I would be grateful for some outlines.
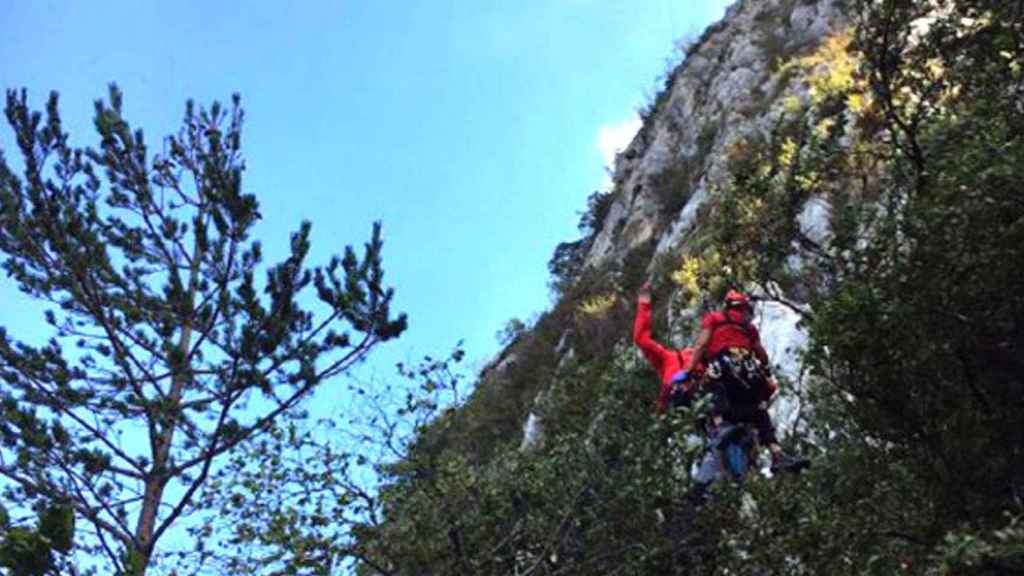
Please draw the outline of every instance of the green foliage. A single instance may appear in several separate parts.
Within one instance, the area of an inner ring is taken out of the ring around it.
[[[496,334],[496,339],[501,346],[507,346],[511,344],[526,332],[528,326],[521,320],[517,318],[512,318],[506,323],[505,327]]]
[[[580,239],[570,242],[563,242],[558,245],[548,263],[548,268],[551,275],[551,287],[556,292],[561,292],[579,280],[580,275],[583,271],[585,257],[597,235],[601,232],[616,195],[615,189],[603,192],[595,191],[587,198],[587,209],[581,213],[577,228],[582,235]]]
[[[673,566],[672,530],[685,511],[675,505],[691,487],[687,471],[695,453],[685,447],[681,432],[694,425],[695,414],[682,413],[665,420],[652,419],[651,410],[657,390],[646,367],[638,366],[632,353],[618,357],[610,367],[566,366],[539,408],[545,421],[545,441],[524,452],[515,441],[505,442],[484,462],[466,453],[465,427],[476,414],[457,407],[462,384],[453,364],[461,355],[442,361],[429,360],[404,372],[413,384],[405,401],[398,406],[386,404],[394,395],[385,391],[375,398],[367,429],[348,423],[322,436],[306,431],[277,429],[233,461],[209,496],[227,522],[214,535],[230,553],[209,563],[231,573],[327,574],[350,569],[359,574],[488,573],[584,574],[603,573],[667,573]],[[356,437],[338,436],[344,430],[364,430]]]
[[[315,388],[364,359],[377,344],[398,336],[406,326],[405,316],[391,317],[392,290],[383,284],[381,231],[377,223],[361,257],[350,246],[321,268],[307,265],[311,224],[304,221],[292,235],[289,255],[280,263],[264,267],[261,244],[250,236],[260,215],[257,199],[242,188],[241,134],[243,114],[237,95],[229,108],[215,102],[207,109],[187,103],[181,131],[167,139],[164,154],[151,154],[143,134],[124,118],[121,91],[112,85],[108,100],[95,102],[99,148],[72,148],[53,93],[44,112],[30,110],[26,91],[7,91],[5,112],[25,168],[17,175],[0,156],[0,244],[4,269],[23,293],[40,303],[53,337],[43,346],[30,346],[0,327],[0,468],[4,499],[24,510],[48,502],[65,502],[89,528],[76,542],[76,550],[106,562],[109,573],[143,573],[157,560],[157,543],[172,525],[196,511],[194,497],[220,458],[264,433],[277,419],[290,417]],[[54,550],[65,552],[72,546],[67,517],[44,515],[40,524]],[[141,434],[148,442],[123,442],[125,434]],[[265,282],[255,279],[265,269]]]
[[[374,535],[381,542],[371,547],[379,552],[372,565],[387,566],[395,574],[444,573],[511,573],[531,571],[540,574],[646,573],[667,568],[671,561],[667,524],[663,522],[672,502],[679,500],[689,485],[684,466],[673,459],[693,456],[664,449],[672,426],[682,427],[680,421],[656,422],[649,416],[654,396],[648,373],[621,363],[601,373],[580,367],[569,371],[554,384],[543,409],[558,419],[546,419],[544,446],[523,452],[510,443],[488,462],[474,465],[462,457],[454,444],[447,452],[435,453],[427,469],[419,468],[424,453],[413,450],[403,462],[403,469],[415,468],[423,472],[395,479],[382,493],[389,511],[386,521]],[[370,564],[363,563],[359,573],[375,573]]]
[[[401,487],[410,482],[438,482],[453,490],[464,480],[450,474],[465,466],[465,456],[456,448],[464,416],[453,409],[465,402],[465,381],[457,366],[465,355],[457,346],[447,358],[426,357],[416,365],[398,364],[399,381],[371,389],[351,381],[348,392],[353,399],[345,413],[312,424],[292,421],[276,425],[257,441],[246,444],[216,472],[199,499],[217,520],[203,525],[200,535],[208,543],[201,568],[214,573],[324,575],[350,572],[355,562],[374,567],[378,573],[388,573],[387,564],[375,564],[391,546],[378,537],[395,503],[387,494],[394,489],[381,485],[384,478]],[[430,510],[429,514],[453,514],[455,510]]]
[[[851,481],[821,486],[817,472],[809,478],[803,505],[831,489],[830,502],[850,502],[827,511],[802,509],[796,518],[812,518],[819,541],[782,540],[770,564],[800,557],[800,565],[849,573],[944,572],[957,565],[957,573],[997,573],[1020,560],[1013,552],[993,552],[993,563],[938,560],[950,549],[991,550],[963,543],[984,541],[1006,525],[1005,512],[1020,513],[1022,436],[1014,431],[1023,415],[1024,367],[1021,363],[1022,286],[1019,271],[1024,212],[1018,198],[1024,149],[1022,116],[1012,66],[1020,53],[1020,35],[1007,39],[1022,26],[1020,14],[997,2],[956,2],[948,13],[932,13],[927,3],[863,2],[852,45],[860,62],[852,77],[844,78],[842,58],[822,62],[821,77],[811,78],[815,103],[810,110],[793,110],[764,142],[751,141],[733,157],[733,182],[717,210],[719,243],[733,258],[753,262],[754,275],[766,289],[783,284],[802,293],[813,306],[805,320],[812,336],[807,362],[819,380],[812,402],[820,440],[830,462],[825,471]],[[811,198],[824,199],[831,208],[831,234],[811,238],[798,218]],[[915,22],[928,15],[936,18],[920,40],[914,42]],[[815,549],[828,551],[819,561],[805,554]]]
[[[22,528],[13,528],[5,531],[3,540],[0,544],[0,566],[9,570],[15,576],[43,576],[50,572],[53,560],[51,554],[50,548],[41,536],[33,531]]]
[[[1024,571],[1024,529],[1019,516],[1008,516],[1006,525],[988,534],[980,534],[969,529],[962,532],[952,532],[946,535],[936,554],[939,565],[937,573],[944,576],[965,573],[990,574],[1002,574],[1019,573]]]
[[[591,245],[591,240],[589,236],[574,241],[559,243],[547,265],[551,278],[550,284],[553,291],[560,292],[577,281],[583,269],[585,257]]]
[[[590,236],[595,236],[600,233],[614,201],[615,197],[615,190],[607,191],[594,191],[587,199],[587,209],[580,216],[580,220],[578,224],[578,228],[580,232]]]
[[[809,418],[789,441],[816,461],[810,471],[796,478],[751,478],[742,487],[720,486],[698,515],[685,506],[687,456],[677,461],[664,440],[693,423],[655,419],[649,413],[657,376],[618,357],[611,361],[597,347],[574,342],[575,362],[545,355],[541,399],[533,408],[546,426],[543,444],[522,452],[515,441],[497,443],[487,459],[464,458],[457,442],[430,473],[389,484],[387,521],[364,542],[378,538],[376,563],[394,573],[677,574],[1012,574],[1020,571],[1024,557],[1020,524],[1024,494],[1024,440],[1018,423],[1024,419],[1024,295],[1019,263],[1024,261],[1024,205],[1019,200],[1024,162],[1024,109],[1020,108],[1023,15],[1009,3],[974,1],[948,2],[944,13],[928,3],[864,1],[851,8],[857,26],[780,72],[801,74],[811,92],[810,107],[791,104],[770,132],[729,149],[730,181],[701,219],[712,231],[698,255],[718,254],[734,268],[728,277],[756,284],[765,295],[799,309],[811,343],[803,359],[814,380],[802,399]],[[616,287],[614,270],[584,272],[567,288],[544,330],[563,334],[571,307]],[[809,201],[826,207],[828,232],[814,232],[804,222]],[[654,266],[661,277],[679,266],[676,259]],[[462,511],[457,519],[436,514],[450,505]],[[597,330],[582,340],[599,341]]]
[[[0,506],[0,568],[6,569],[11,576],[49,576],[59,574],[67,562],[66,555],[70,552],[75,529],[75,515],[70,506],[62,504],[50,504],[39,511],[37,525],[34,529],[18,526],[12,526],[6,509]]]

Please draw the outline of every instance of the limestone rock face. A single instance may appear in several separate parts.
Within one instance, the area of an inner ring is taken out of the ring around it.
[[[724,18],[712,26],[689,48],[686,58],[673,72],[667,86],[646,115],[641,129],[627,148],[617,157],[613,170],[613,201],[586,255],[585,266],[597,266],[622,261],[634,248],[653,240],[656,246],[648,272],[659,255],[686,253],[691,242],[702,234],[697,216],[702,205],[714,198],[727,173],[726,152],[733,143],[756,133],[767,134],[785,110],[787,100],[810,101],[809,91],[799,74],[782,66],[787,61],[813,52],[823,40],[847,27],[849,21],[839,8],[840,0],[738,0],[728,9]],[[800,311],[778,304],[760,305],[757,321],[771,359],[785,376],[798,383],[802,373],[799,356],[807,338],[799,326]],[[828,234],[828,206],[821,200],[811,200],[804,208],[799,221],[809,238],[820,239]],[[524,449],[540,441],[541,423],[532,412],[524,430]],[[697,326],[697,310],[683,310],[676,318],[669,317],[669,327]],[[783,423],[798,407],[781,403],[774,408],[776,419]],[[678,340],[679,333],[661,335],[665,342]],[[802,263],[790,262],[796,270]]]
[[[658,253],[678,246],[693,229],[695,212],[722,179],[724,170],[724,153],[728,145],[753,132],[767,132],[781,112],[787,97],[808,98],[806,87],[791,75],[780,73],[781,62],[814,48],[822,39],[846,26],[847,21],[833,0],[740,0],[731,6],[723,20],[710,27],[671,76],[670,86],[631,144],[616,160],[613,178],[617,196],[585,260],[589,266],[621,258],[633,248],[657,235]],[[689,160],[691,185],[676,192],[659,191],[658,177],[681,160]],[[688,196],[679,213],[664,215],[659,199],[675,193]]]

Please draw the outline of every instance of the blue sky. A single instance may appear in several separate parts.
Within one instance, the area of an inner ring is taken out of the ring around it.
[[[607,181],[602,153],[632,133],[636,110],[653,94],[679,39],[693,38],[722,15],[728,2],[676,0],[618,1],[606,0],[203,2],[77,2],[0,0],[4,32],[0,37],[0,83],[5,88],[25,87],[39,109],[50,90],[60,91],[64,121],[77,145],[95,144],[91,124],[93,103],[113,80],[124,90],[127,119],[145,130],[151,146],[176,129],[188,97],[202,104],[240,92],[248,118],[242,146],[247,159],[246,185],[261,201],[263,218],[256,231],[271,262],[284,253],[289,233],[305,218],[313,221],[312,262],[323,263],[347,244],[362,244],[376,219],[384,224],[386,274],[397,292],[397,308],[410,314],[408,333],[375,356],[369,367],[379,377],[390,376],[394,362],[443,353],[462,338],[475,368],[499,349],[494,335],[512,317],[527,319],[550,306],[546,264],[557,243],[577,238],[576,223],[587,196]],[[16,336],[37,334],[39,309],[26,304],[7,279],[0,279],[0,323]],[[0,130],[0,147],[16,162],[6,123]]]

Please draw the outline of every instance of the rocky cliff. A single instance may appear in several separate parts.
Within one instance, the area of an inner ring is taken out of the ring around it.
[[[793,66],[793,62],[816,51],[824,41],[842,33],[849,23],[840,0],[740,0],[731,6],[722,20],[708,28],[687,50],[684,59],[667,78],[665,87],[646,112],[643,125],[629,146],[616,157],[611,189],[600,218],[584,242],[583,268],[591,269],[621,265],[633,254],[641,250],[646,261],[641,263],[648,277],[657,274],[658,262],[676,263],[699,247],[695,240],[704,236],[704,224],[698,216],[704,207],[716,201],[716,192],[726,180],[728,150],[739,142],[757,134],[768,135],[786,109],[810,102],[812,89],[805,78],[816,72],[813,66]],[[798,316],[789,308],[768,301],[759,308],[758,324],[772,359],[790,379],[799,382],[802,372],[798,355],[807,338],[797,327]],[[661,338],[681,344],[692,339],[701,303],[671,307],[667,312],[670,332]],[[800,218],[807,234],[819,237],[828,230],[828,211],[823,202],[811,200]],[[485,373],[486,377],[498,374],[517,358],[513,345]],[[533,442],[540,429],[540,420],[531,412],[524,427],[524,445]],[[571,327],[559,337],[558,355],[571,353]],[[794,405],[783,403],[776,410],[789,413]]]
[[[1024,8],[1018,3],[977,0],[914,2],[902,0],[742,0],[695,42],[644,114],[643,128],[616,162],[613,188],[590,195],[579,225],[582,237],[559,244],[549,264],[556,303],[529,326],[510,322],[505,350],[482,375],[469,400],[426,425],[387,486],[385,517],[364,541],[387,562],[387,574],[738,574],[972,574],[1024,574],[1024,437],[1019,432],[1024,410],[1024,288],[1019,266],[1024,254],[1024,178]],[[652,418],[656,377],[629,340],[638,288],[646,281],[654,286],[654,336],[674,347],[692,341],[700,312],[715,306],[728,286],[739,286],[760,297],[756,318],[783,385],[773,418],[788,433],[781,443],[814,463],[798,477],[750,477],[741,484],[714,483],[707,494],[691,472],[704,453],[688,436],[699,415],[680,409]],[[797,401],[804,403],[802,418],[788,418]]]
[[[796,56],[813,51],[825,38],[841,31],[848,23],[835,0],[809,2],[790,0],[741,0],[730,7],[723,20],[710,27],[690,49],[684,61],[674,71],[633,142],[617,159],[614,172],[615,198],[585,261],[592,266],[610,259],[621,259],[629,250],[653,237],[657,239],[657,253],[685,248],[686,237],[694,233],[695,215],[723,178],[724,152],[731,144],[754,132],[768,132],[790,97],[809,100],[808,86],[784,64]],[[665,227],[660,211],[664,210],[665,197],[674,197],[681,207]],[[684,164],[689,168],[688,182],[666,181],[662,176]]]

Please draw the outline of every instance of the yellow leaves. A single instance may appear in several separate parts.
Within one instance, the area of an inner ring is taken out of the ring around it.
[[[740,203],[738,213],[738,220],[737,224],[741,226],[751,226],[756,225],[765,207],[765,202],[763,198],[757,197],[748,197],[746,200]]]
[[[726,147],[725,153],[727,161],[733,170],[745,173],[750,173],[757,179],[768,177],[772,167],[767,152],[767,148],[761,144],[742,137]]]
[[[966,33],[972,33],[984,28],[989,27],[992,23],[992,19],[993,15],[991,10],[986,10],[976,18],[966,17],[961,17],[959,21],[958,32],[962,31]]]
[[[699,277],[701,269],[701,260],[697,257],[685,256],[681,265],[678,269],[672,272],[670,276],[671,280],[684,291],[687,295],[699,293],[700,289],[699,281]]]
[[[896,106],[901,109],[906,110],[918,105],[921,101],[920,95],[915,90],[909,86],[902,86],[897,90],[893,96],[893,101]]]
[[[962,88],[960,84],[952,84],[944,86],[935,102],[936,108],[945,113],[952,114],[951,110],[960,96]]]
[[[796,142],[791,138],[786,138],[785,142],[782,144],[779,159],[779,164],[787,169],[792,166],[798,147]]]
[[[819,103],[825,100],[830,96],[848,91],[854,87],[854,73],[856,69],[856,62],[851,58],[847,57],[841,61],[834,62],[824,73],[812,75],[809,80],[811,86],[810,93],[814,102]]]
[[[795,96],[789,96],[783,100],[783,109],[786,114],[792,115],[800,112],[802,108],[802,104],[799,98]]]
[[[703,293],[716,293],[722,291],[727,284],[726,275],[732,272],[729,266],[724,265],[720,254],[715,251],[710,251],[701,256],[695,256],[687,255],[683,257],[680,267],[670,274],[670,280],[679,287],[679,293],[685,307],[692,307],[698,305]]]
[[[858,140],[853,142],[847,155],[845,164],[846,164],[851,174],[864,177],[868,177],[876,173],[878,169],[877,164],[877,160],[882,153],[882,145],[874,141]]]
[[[787,63],[783,68],[799,70],[803,75],[803,83],[807,86],[810,97],[810,118],[818,117],[817,124],[811,126],[814,136],[819,139],[827,137],[836,124],[833,118],[820,119],[821,115],[833,116],[835,112],[822,112],[824,103],[840,99],[845,100],[847,113],[852,126],[859,126],[858,119],[872,118],[876,115],[878,107],[865,80],[859,77],[858,71],[864,55],[852,50],[853,37],[850,31],[846,30],[826,38],[813,53]],[[800,102],[795,96],[783,100],[784,111],[791,114],[801,110]],[[936,75],[945,73],[942,62],[936,59],[928,63],[926,73]],[[789,167],[793,158],[792,145],[788,143],[780,159],[783,167]],[[903,102],[909,101],[906,95],[896,95],[897,99]],[[836,110],[830,105],[827,110]]]
[[[860,63],[860,54],[850,52],[852,37],[848,30],[826,38],[814,53],[791,61],[783,66],[783,70],[798,69],[805,73],[804,82],[808,87],[813,105],[819,105],[830,98],[845,95],[851,110],[856,114],[861,114],[871,106],[870,98],[866,94],[866,84],[855,76]],[[784,110],[790,114],[798,112],[802,107],[800,101],[795,97],[788,97],[783,102]]]
[[[940,81],[946,74],[946,69],[942,59],[938,57],[927,59],[923,66],[912,68],[907,68],[905,74],[908,79],[912,79],[911,83],[899,87],[895,92],[893,100],[898,107],[908,109],[921,105],[923,90],[916,85],[925,85]],[[940,104],[950,95],[947,88],[935,104]]]
[[[605,316],[612,308],[616,301],[616,296],[613,292],[590,297],[586,299],[577,306],[577,312],[580,316],[588,318],[600,318]]]
[[[794,179],[796,184],[803,189],[813,189],[818,185],[819,179],[818,173],[813,171],[809,171],[807,172],[802,172],[796,175]]]
[[[814,128],[814,135],[818,138],[825,139],[833,127],[835,126],[836,122],[835,118],[831,117],[827,117],[818,123]]]
[[[848,91],[856,86],[854,76],[859,63],[857,58],[849,52],[849,47],[853,39],[848,32],[843,32],[827,38],[815,52],[796,61],[796,66],[810,73],[806,81],[809,86],[812,99],[815,103],[819,103],[833,95]]]
[[[938,79],[944,76],[946,71],[942,59],[937,57],[933,57],[926,62],[925,66],[930,73],[933,79]]]
[[[831,66],[835,63],[841,63],[846,60],[851,59],[848,50],[848,48],[853,39],[848,32],[842,32],[826,38],[814,53],[797,60],[797,65],[801,68],[808,70],[815,68],[820,65],[826,65]]]
[[[856,114],[862,114],[868,107],[868,97],[863,93],[852,92],[847,96],[847,107]]]

